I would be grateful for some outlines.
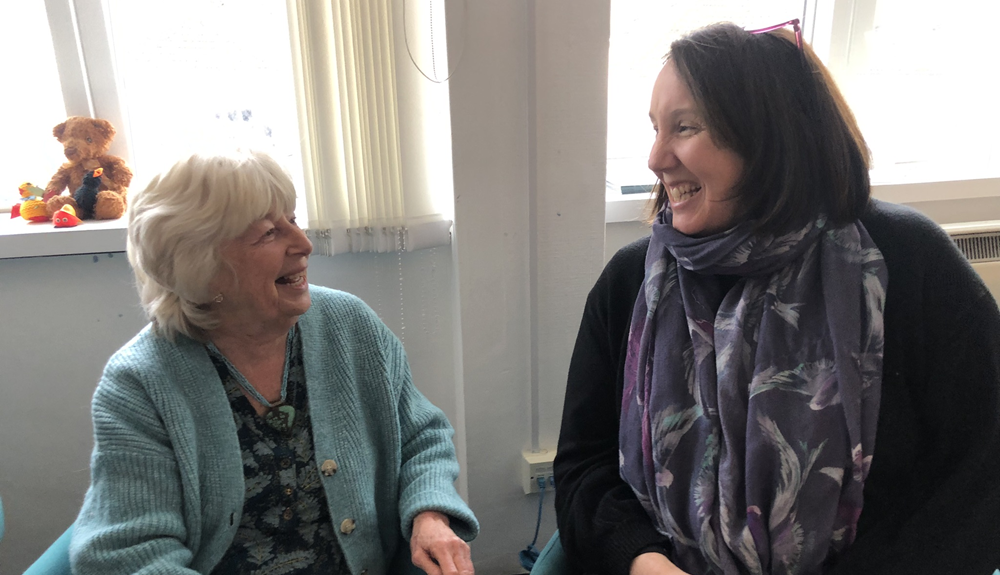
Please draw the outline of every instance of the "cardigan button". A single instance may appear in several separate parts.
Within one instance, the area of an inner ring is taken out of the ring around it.
[[[324,476],[331,476],[338,471],[338,465],[333,459],[328,459],[323,462],[321,466],[321,470]]]
[[[346,534],[350,534],[356,529],[356,524],[354,520],[350,518],[346,518],[341,524],[340,529],[342,533]]]

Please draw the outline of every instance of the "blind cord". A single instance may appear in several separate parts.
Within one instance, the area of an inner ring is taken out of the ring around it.
[[[415,60],[410,47],[407,28],[407,7],[408,0],[403,0],[403,30],[404,42],[408,56],[412,64],[424,78],[434,83],[444,83],[448,81],[458,69],[465,52],[465,44],[467,28],[466,22],[468,7],[468,0],[463,0],[463,4],[461,24],[463,41],[462,42],[461,51],[458,55],[454,69],[449,70],[448,76],[441,80],[437,80],[437,72],[434,37],[433,0],[429,1],[430,11],[430,24],[429,29],[432,71],[434,79],[426,73]]]

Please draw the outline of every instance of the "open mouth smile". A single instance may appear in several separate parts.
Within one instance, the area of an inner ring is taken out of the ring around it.
[[[305,284],[305,273],[299,273],[292,275],[284,276],[277,279],[275,283],[282,285],[287,285],[293,287],[300,287]]]
[[[702,190],[701,186],[693,184],[681,184],[677,185],[669,186],[666,187],[669,198],[672,203],[680,203],[692,197]]]

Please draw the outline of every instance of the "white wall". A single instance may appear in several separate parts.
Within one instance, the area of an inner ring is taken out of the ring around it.
[[[559,0],[533,1],[481,0],[449,3],[449,56],[458,63],[450,88],[456,218],[457,265],[460,290],[462,359],[466,409],[469,498],[484,528],[473,548],[478,573],[517,573],[516,552],[531,540],[538,500],[522,494],[518,475],[521,449],[531,447],[532,406],[538,410],[540,446],[555,447],[569,357],[586,296],[601,269],[603,258],[607,48],[610,10],[608,0]],[[553,530],[554,518],[550,501],[540,537],[542,545]]]

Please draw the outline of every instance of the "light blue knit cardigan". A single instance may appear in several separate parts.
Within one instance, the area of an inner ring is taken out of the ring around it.
[[[180,335],[174,343],[156,336],[148,326],[109,360],[92,403],[95,443],[91,464],[91,483],[74,531],[69,555],[77,575],[130,573],[209,573],[230,546],[240,522],[245,490],[241,452],[229,402],[204,345]],[[317,465],[330,458],[338,464],[337,472],[328,477],[320,473],[335,531],[352,573],[372,575],[410,571],[408,544],[414,516],[428,509],[449,514],[454,532],[467,541],[478,535],[478,522],[452,486],[458,472],[448,419],[413,386],[402,344],[361,300],[345,293],[311,286],[312,306],[299,320]],[[354,519],[356,529],[347,535],[339,529],[345,519]]]

